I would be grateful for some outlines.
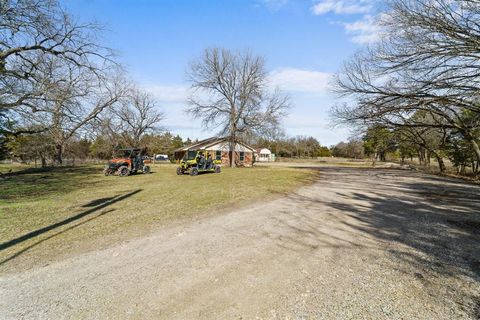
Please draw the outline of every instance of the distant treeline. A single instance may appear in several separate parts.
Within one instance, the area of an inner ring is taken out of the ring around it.
[[[146,155],[165,154],[172,158],[174,150],[191,144],[196,141],[189,138],[184,139],[179,135],[174,135],[170,132],[160,133],[146,133],[141,135],[138,140],[132,138],[131,134],[127,131],[119,133],[102,134],[98,133],[93,139],[75,136],[70,139],[63,145],[62,158],[79,162],[89,159],[107,160],[114,156],[116,149],[135,146],[143,149]],[[7,136],[6,142],[3,147],[2,159],[8,158],[27,163],[36,162],[44,166],[56,164],[57,151],[55,147],[55,142],[48,133],[43,133],[14,136]],[[321,145],[316,138],[299,136],[274,140],[269,140],[264,138],[246,139],[248,143],[257,148],[268,148],[278,156],[282,157],[305,158],[327,157],[331,155],[330,148]]]

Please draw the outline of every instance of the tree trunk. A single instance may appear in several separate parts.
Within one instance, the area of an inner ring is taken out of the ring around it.
[[[480,163],[480,148],[476,141],[474,141],[476,140],[472,138],[470,139],[469,139],[475,153],[477,159],[477,163]]]
[[[231,168],[235,166],[234,161],[234,151],[232,150],[232,146],[230,143],[229,159],[229,167],[231,167]]]
[[[57,164],[62,165],[63,161],[63,145],[61,144],[57,144],[55,147],[56,150],[55,161]]]
[[[446,167],[442,157],[438,156],[440,155],[435,154],[435,157],[438,163],[441,174],[442,173],[446,172]]]
[[[233,137],[231,137],[229,143],[229,157],[230,167],[235,167],[235,138]]]
[[[424,165],[424,154],[422,149],[418,149],[418,157],[419,163],[420,165]]]

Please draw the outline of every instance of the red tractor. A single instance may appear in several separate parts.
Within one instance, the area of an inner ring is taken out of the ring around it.
[[[148,157],[142,156],[142,150],[138,148],[128,148],[126,149],[120,149],[115,152],[117,156],[109,161],[108,165],[105,166],[104,171],[104,175],[117,175],[122,177],[138,172],[146,173],[150,173],[150,166],[146,165],[151,163]]]

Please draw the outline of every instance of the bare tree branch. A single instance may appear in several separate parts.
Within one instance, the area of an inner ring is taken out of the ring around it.
[[[211,128],[219,128],[222,135],[227,135],[232,146],[241,135],[249,135],[266,131],[280,124],[280,120],[285,114],[289,106],[288,96],[283,95],[279,90],[269,94],[267,90],[265,64],[262,58],[248,53],[234,54],[230,50],[214,48],[205,50],[203,56],[191,64],[188,76],[194,93],[190,96],[188,112],[196,119],[201,119],[204,126]],[[232,166],[233,161],[229,161]]]

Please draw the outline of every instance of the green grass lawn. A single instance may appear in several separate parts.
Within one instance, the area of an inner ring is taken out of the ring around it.
[[[287,192],[309,181],[315,173],[308,170],[288,168],[273,168],[265,167],[224,169],[221,174],[204,174],[194,177],[186,175],[177,177],[174,165],[158,165],[153,168],[153,174],[146,175],[140,174],[127,177],[102,176],[102,166],[85,166],[57,168],[48,170],[17,168],[5,178],[0,178],[0,270],[16,270],[46,263],[82,252],[105,247],[126,240],[147,234],[170,222],[202,215],[226,212],[233,205],[250,203],[277,194]],[[1,169],[7,169],[4,164]]]

